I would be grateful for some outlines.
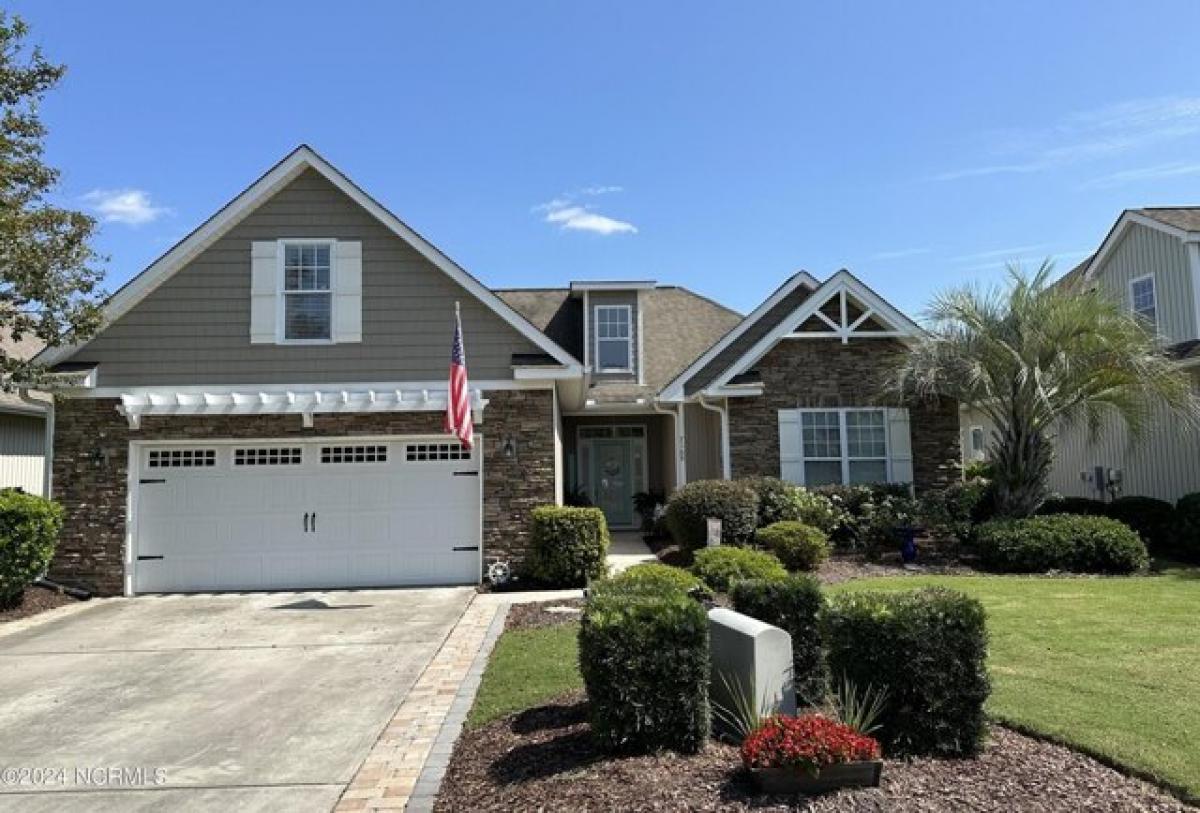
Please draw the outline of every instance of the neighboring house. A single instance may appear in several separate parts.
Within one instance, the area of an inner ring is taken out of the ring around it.
[[[0,392],[0,489],[14,488],[40,496],[46,492],[47,422],[50,411],[50,400],[44,393]],[[0,349],[7,356],[22,359],[31,358],[43,348],[43,342],[28,334],[16,342],[9,334],[0,336]]]
[[[1146,321],[1160,336],[1168,354],[1189,372],[1200,391],[1200,207],[1126,209],[1118,219],[1095,253],[1063,276],[1057,285],[1076,290],[1099,290]],[[1121,495],[1143,495],[1173,501],[1188,493],[1200,491],[1200,433],[1183,428],[1165,409],[1142,438],[1134,440],[1117,417],[1107,418],[1094,440],[1082,424],[1061,428],[1055,440],[1055,458],[1049,486],[1059,494],[1103,499]],[[970,435],[978,429],[990,443],[991,425],[977,410],[963,409],[962,416],[964,459],[971,460],[977,451]]]
[[[106,327],[86,345],[43,352],[40,361],[85,377],[87,385],[63,390],[56,411],[54,493],[69,513],[51,574],[109,593],[475,583],[494,561],[523,567],[531,509],[577,491],[602,508],[614,527],[634,527],[633,495],[644,488],[669,491],[693,479],[765,474],[805,483],[893,481],[935,487],[959,478],[956,404],[882,405],[880,382],[917,327],[845,270],[822,282],[802,272],[792,277],[747,318],[682,288],[641,281],[576,282],[551,290],[490,290],[306,147],[297,149],[110,299]],[[466,450],[442,431],[454,304],[460,302],[477,434],[475,449]]]

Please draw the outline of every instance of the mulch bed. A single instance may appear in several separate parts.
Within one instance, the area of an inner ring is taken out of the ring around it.
[[[1125,776],[1081,754],[995,725],[985,751],[976,759],[887,761],[881,788],[846,791],[810,799],[759,796],[741,770],[737,749],[715,741],[700,755],[686,756],[671,753],[623,758],[606,757],[595,748],[588,728],[586,699],[581,691],[463,734],[457,744],[435,808],[439,811],[594,811],[605,810],[640,811],[692,810],[697,811],[970,811],[1194,811],[1146,783]]]
[[[582,599],[568,599],[529,603],[512,604],[506,618],[505,630],[542,628],[577,621],[581,618],[579,612],[555,612],[550,608],[570,608],[581,611],[584,603]]]
[[[76,603],[77,600],[58,591],[42,587],[32,586],[25,590],[19,602],[12,606],[0,610],[0,623],[12,621],[31,616],[63,605]]]

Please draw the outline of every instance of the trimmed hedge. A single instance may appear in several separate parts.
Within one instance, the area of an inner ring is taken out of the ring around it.
[[[836,684],[846,678],[861,691],[870,685],[887,691],[875,736],[884,744],[887,756],[916,755],[960,756],[977,753],[985,732],[984,703],[991,690],[985,667],[986,647],[985,613],[979,601],[957,591],[938,587],[921,590],[894,592],[852,592],[833,596],[822,615],[821,628],[831,680]]]
[[[733,585],[730,590],[731,605],[737,611],[783,629],[792,636],[794,688],[801,703],[816,706],[823,704],[827,683],[827,677],[820,633],[820,613],[825,603],[819,583],[813,576],[798,573],[779,580],[742,580]]]
[[[983,564],[992,569],[1007,572],[1043,572],[1049,570],[1061,570],[1073,572],[1127,574],[1143,569],[1149,563],[1146,547],[1135,531],[1115,520],[1105,517],[1061,514],[1012,520],[997,520],[980,525],[975,532],[976,545]]]
[[[1160,555],[1168,554],[1174,549],[1178,520],[1175,507],[1169,502],[1146,496],[1122,496],[1107,505],[1106,515],[1130,527],[1140,535],[1149,550]]]
[[[592,733],[605,751],[642,752],[665,748],[691,754],[700,750],[709,738],[711,727],[708,689],[710,677],[708,616],[702,604],[673,591],[657,595],[600,591],[592,595],[585,607],[579,634],[581,670],[588,695]]]
[[[797,506],[797,520],[805,524],[817,528],[829,536],[843,521],[843,515],[829,498],[823,494],[800,487],[794,487],[793,496]]]
[[[610,540],[604,513],[598,508],[558,506],[541,506],[532,511],[531,547],[529,558],[530,572],[535,578],[548,584],[575,587],[606,574],[606,558]]]
[[[738,482],[745,485],[755,492],[757,499],[757,514],[756,527],[761,528],[781,521],[798,520],[798,506],[794,498],[795,487],[779,478],[763,476],[738,479]]]
[[[1066,497],[1056,496],[1046,499],[1036,512],[1037,515],[1050,515],[1065,514],[1095,516],[1106,516],[1108,504],[1100,500],[1081,497]]]
[[[756,544],[774,553],[788,570],[799,570],[810,571],[815,569],[830,556],[830,547],[827,536],[820,530],[797,521],[782,521],[759,529],[756,535]]]
[[[696,551],[691,571],[713,590],[717,592],[727,592],[732,584],[742,579],[782,579],[787,577],[787,571],[779,559],[770,553],[744,548],[720,546]]]
[[[758,497],[751,487],[736,481],[714,480],[699,480],[688,483],[674,492],[668,499],[666,513],[668,527],[675,542],[685,549],[695,550],[704,546],[707,540],[707,518],[722,519],[722,543],[728,545],[749,545],[757,526]]]
[[[1179,522],[1174,547],[1174,555],[1188,562],[1200,562],[1200,492],[1185,495],[1179,499],[1176,505],[1176,514]]]
[[[64,515],[62,507],[48,499],[11,490],[0,491],[0,607],[12,606],[20,599],[26,587],[45,572],[53,556]]]
[[[661,593],[679,593],[702,599],[712,597],[712,592],[700,578],[680,568],[655,562],[647,562],[632,566],[605,582],[599,583],[604,585],[603,590],[614,589],[634,592]]]

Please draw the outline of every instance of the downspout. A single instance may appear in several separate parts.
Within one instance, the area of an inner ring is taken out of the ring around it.
[[[679,411],[683,408],[681,403],[674,409],[665,409],[660,406],[658,401],[652,399],[650,402],[653,409],[660,414],[670,415],[673,421],[675,444],[675,488],[677,489],[686,483],[686,464],[685,441],[682,418]]]
[[[720,416],[722,469],[723,479],[731,480],[731,468],[727,401],[725,406],[720,407],[709,404],[702,393],[698,398],[698,402],[703,408],[716,413]]]
[[[45,414],[43,449],[43,496],[48,499],[52,496],[53,443],[55,426],[55,407],[53,395],[46,401],[36,399],[30,396],[28,387],[20,387],[17,393],[23,402],[37,408]]]

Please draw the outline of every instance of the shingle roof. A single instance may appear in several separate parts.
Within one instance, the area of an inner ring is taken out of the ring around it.
[[[656,393],[741,320],[740,314],[692,291],[677,286],[661,286],[641,292],[643,337],[642,346],[645,353],[644,386],[606,383],[593,386],[593,394],[600,398],[624,401]],[[571,297],[568,288],[548,289],[501,289],[494,292],[565,350],[582,360],[582,301]]]
[[[1150,207],[1132,210],[1137,213],[1171,226],[1189,231],[1200,231],[1200,207],[1181,207]]]
[[[0,333],[0,350],[5,356],[21,359],[30,359],[43,349],[45,344],[42,340],[31,334],[24,334],[20,341],[15,340],[6,329]],[[15,392],[6,392],[0,391],[0,411],[18,410],[22,412],[37,408],[31,406]]]
[[[1095,255],[1093,254],[1086,258],[1056,281],[1052,287],[1057,287],[1065,289],[1069,289],[1074,288],[1081,283],[1088,268]]]

